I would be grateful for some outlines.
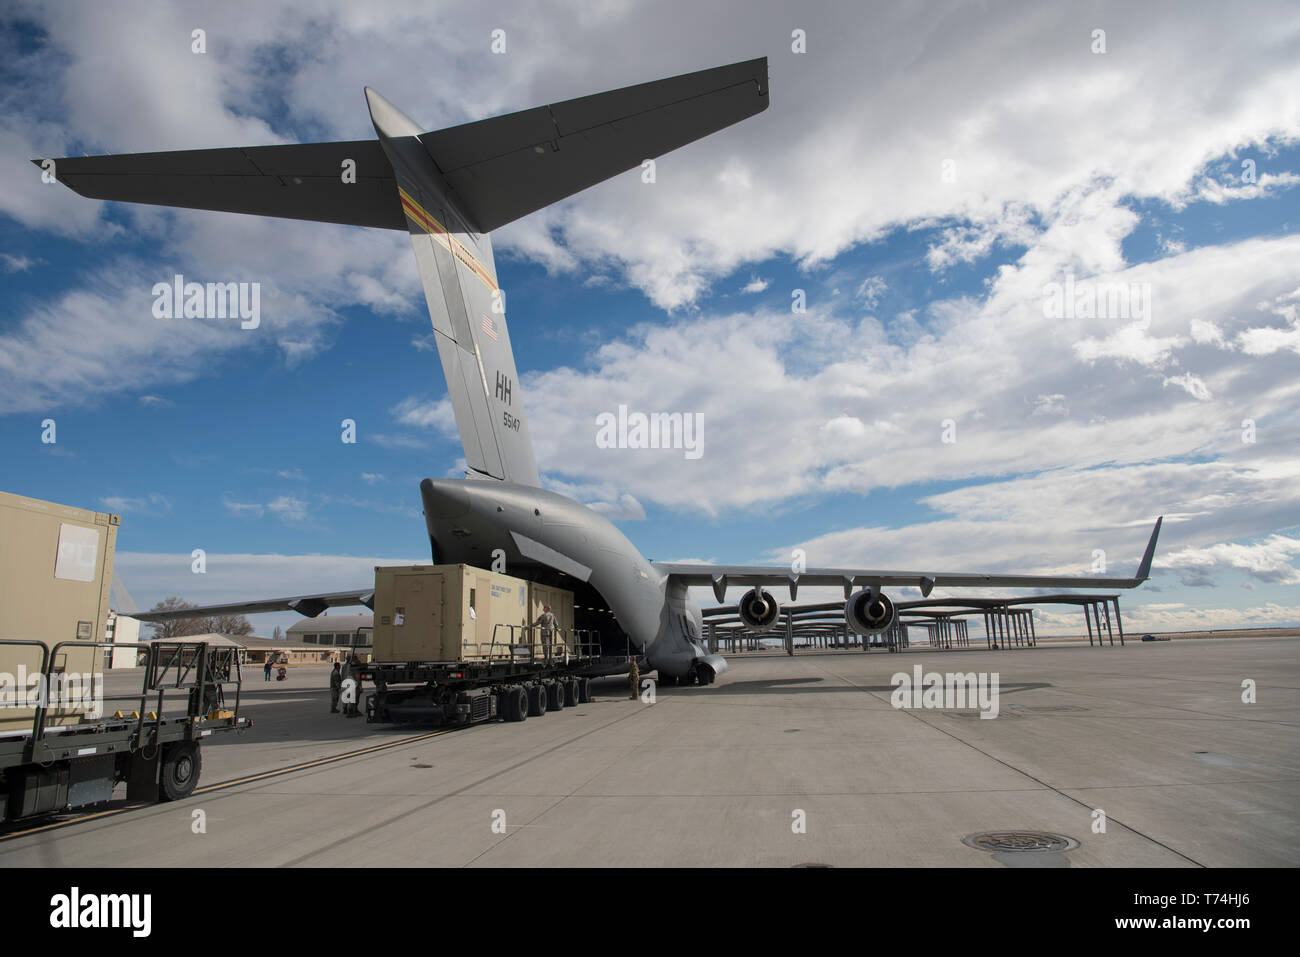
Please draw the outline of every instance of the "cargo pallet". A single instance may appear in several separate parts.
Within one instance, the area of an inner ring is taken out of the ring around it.
[[[201,775],[201,740],[215,733],[247,730],[253,723],[238,713],[242,680],[236,647],[211,647],[205,642],[168,642],[128,643],[68,641],[49,647],[44,642],[20,639],[0,639],[0,645],[39,649],[43,692],[37,695],[30,729],[0,731],[0,799],[4,799],[0,822],[66,811],[109,801],[116,783],[126,782],[128,801],[177,801],[192,793]],[[63,648],[137,648],[146,651],[142,691],[138,694],[101,695],[96,702],[135,701],[134,710],[67,725],[49,723],[50,691],[60,680],[62,670],[53,666]],[[166,715],[168,691],[186,695],[185,713]],[[233,709],[224,707],[226,685],[234,685]],[[25,707],[27,688],[13,688],[8,694],[23,696],[18,706]]]
[[[366,721],[385,723],[416,722],[440,725],[465,726],[498,718],[516,722],[590,701],[590,679],[581,673],[601,661],[599,638],[594,632],[556,630],[549,635],[532,626],[497,624],[485,658],[448,662],[372,662],[359,668],[362,685],[369,680],[376,688],[365,700]]]

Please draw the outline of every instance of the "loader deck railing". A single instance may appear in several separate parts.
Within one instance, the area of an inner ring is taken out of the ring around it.
[[[207,643],[159,640],[147,642],[63,641],[50,647],[44,642],[25,639],[0,639],[0,647],[27,647],[39,650],[41,660],[38,684],[33,698],[30,678],[24,678],[21,688],[10,677],[14,688],[0,702],[0,719],[9,710],[33,709],[30,731],[24,733],[28,760],[42,760],[51,726],[60,732],[97,725],[134,723],[133,736],[142,745],[155,738],[164,721],[182,720],[180,715],[167,716],[166,707],[175,705],[177,695],[168,700],[168,692],[183,692],[186,696],[184,719],[195,725],[208,720],[238,727],[242,679],[237,646],[212,646]],[[108,694],[103,691],[104,673],[102,667],[95,669],[96,655],[88,656],[89,672],[70,672],[77,677],[77,695],[72,697],[67,652],[102,648],[143,650],[146,655],[140,692]],[[234,684],[234,707],[225,714],[225,685]],[[129,715],[121,708],[110,714],[109,702],[128,702],[134,705]],[[56,720],[77,719],[74,723],[50,725],[50,711],[56,712]],[[156,691],[154,706],[150,711],[149,702]],[[82,678],[90,678],[88,688]]]
[[[600,656],[600,641],[598,632],[585,629],[544,628],[538,625],[507,624],[499,623],[494,626],[492,641],[486,650],[487,659],[550,665],[566,663],[576,659],[588,659]]]

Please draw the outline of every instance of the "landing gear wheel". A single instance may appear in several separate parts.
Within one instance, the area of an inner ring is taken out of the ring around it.
[[[548,710],[553,711],[558,711],[563,709],[565,705],[565,697],[562,685],[558,682],[552,682],[546,685],[546,693]]]
[[[181,742],[166,748],[160,770],[160,801],[177,801],[182,800],[191,794],[195,788],[201,772],[201,756],[199,746],[196,742]]]
[[[589,703],[591,699],[590,694],[590,679],[581,677],[578,681],[578,699],[580,704],[584,704]]]
[[[658,685],[662,687],[672,687],[678,685],[678,678],[675,676],[668,675],[661,671],[658,672]]]
[[[528,717],[544,716],[547,710],[547,696],[545,686],[538,684],[533,684],[527,689]]]
[[[564,702],[566,707],[574,707],[579,704],[578,687],[578,682],[574,679],[569,679],[563,682],[564,692]]]

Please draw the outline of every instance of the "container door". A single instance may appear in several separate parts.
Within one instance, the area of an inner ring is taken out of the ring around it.
[[[443,611],[442,606],[442,576],[438,574],[396,575],[393,630],[395,656],[397,660],[442,660]]]
[[[493,640],[493,626],[491,577],[481,574],[475,574],[471,586],[475,613],[474,628],[467,632],[468,639],[478,643],[478,653],[486,655]],[[497,637],[504,645],[509,643],[508,632],[502,628],[503,633]]]

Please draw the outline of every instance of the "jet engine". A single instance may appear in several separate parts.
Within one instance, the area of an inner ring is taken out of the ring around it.
[[[863,635],[871,635],[888,629],[897,619],[897,612],[893,601],[877,589],[867,588],[852,594],[847,601],[845,607],[845,618],[851,632]]]
[[[738,614],[742,621],[751,628],[766,629],[776,624],[780,613],[780,605],[770,593],[756,586],[744,594],[738,605]]]

